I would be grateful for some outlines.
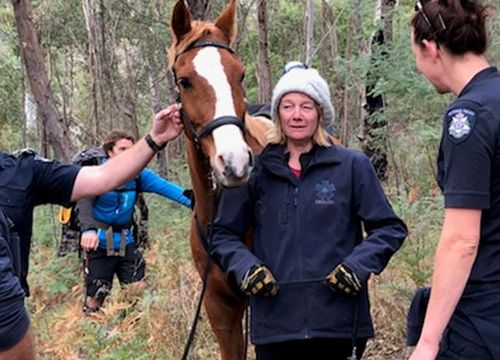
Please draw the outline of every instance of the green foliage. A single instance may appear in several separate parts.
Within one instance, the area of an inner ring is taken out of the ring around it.
[[[443,208],[441,196],[425,196],[415,200],[411,203],[407,203],[405,198],[399,198],[397,212],[405,221],[409,229],[409,236],[398,253],[394,256],[393,265],[406,276],[411,280],[415,287],[429,286],[432,272],[433,256],[436,245],[439,238],[442,221]]]
[[[2,148],[8,149],[18,145],[19,134],[12,136],[14,131],[19,127],[20,121],[23,117],[22,110],[22,95],[21,97],[22,80],[21,65],[19,57],[16,51],[16,42],[15,25],[12,12],[5,8],[0,6],[0,74],[3,74],[0,78],[0,143]]]

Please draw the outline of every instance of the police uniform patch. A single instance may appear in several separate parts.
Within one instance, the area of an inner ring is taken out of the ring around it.
[[[469,137],[473,130],[476,120],[476,113],[470,109],[462,108],[458,108],[449,111],[447,115],[447,123],[448,125],[447,132],[451,140],[456,143],[462,142],[464,140]]]

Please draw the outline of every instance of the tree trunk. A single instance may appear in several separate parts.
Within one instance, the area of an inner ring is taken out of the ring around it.
[[[342,92],[343,94],[342,111],[342,115],[340,127],[340,140],[343,145],[347,147],[349,146],[350,130],[349,116],[350,102],[350,97],[351,95],[348,77],[347,75],[344,80],[344,84]],[[349,59],[351,56],[351,48],[352,36],[350,30],[346,35],[346,41],[345,45],[344,58]],[[348,68],[348,72],[350,73],[352,69],[349,61]]]
[[[332,8],[327,2],[326,0],[322,0],[321,4],[322,20],[322,29],[326,29],[326,31],[322,36],[320,42],[314,47],[316,48],[315,52],[319,50],[320,63],[321,65],[320,69],[321,73],[329,83],[331,90],[332,96],[331,100],[337,112],[342,108],[341,96],[342,92],[342,80],[336,73],[339,68],[339,61],[337,60],[339,57],[338,41],[336,27],[338,17],[335,18]],[[334,123],[332,127],[328,129],[334,136],[339,137],[339,135],[335,129],[340,127]]]
[[[32,93],[38,106],[38,112],[41,117],[43,126],[46,132],[48,141],[54,152],[54,156],[58,159],[68,161],[71,155],[76,151],[68,135],[69,131],[57,107],[50,87],[41,49],[36,31],[31,19],[31,8],[28,0],[11,0],[13,5],[17,29],[21,45],[21,56],[26,69],[26,74],[29,80]]]
[[[100,102],[102,98],[100,89],[101,77],[101,73],[99,57],[99,48],[95,29],[96,29],[94,10],[95,5],[93,0],[82,0],[82,6],[85,19],[88,43],[88,64],[91,83],[91,95],[92,99],[91,106],[91,114],[90,118],[92,119],[91,134],[94,139],[98,139],[100,131],[99,125],[103,119]]]
[[[85,18],[88,43],[88,60],[89,74],[91,78],[92,110],[91,108],[92,128],[92,134],[95,139],[100,139],[104,134],[115,128],[115,122],[120,111],[127,116],[129,112],[126,91],[125,87],[120,87],[123,91],[122,97],[118,96],[115,90],[115,80],[113,77],[113,50],[107,49],[116,49],[118,45],[106,42],[109,38],[114,39],[115,37],[111,30],[109,35],[105,20],[106,10],[103,0],[82,0],[82,6]],[[120,106],[119,99],[123,99],[123,103],[127,105]]]
[[[269,102],[271,99],[271,74],[270,63],[268,53],[268,25],[267,4],[267,0],[260,0],[258,7],[258,21],[259,25],[258,29],[259,35],[259,43],[258,62],[257,67],[259,76],[257,78],[259,86],[259,102]]]
[[[306,17],[306,29],[305,33],[306,43],[306,51],[305,62],[308,66],[312,64],[313,49],[314,19],[314,7],[313,0],[307,0]]]
[[[161,106],[160,87],[158,79],[156,72],[152,70],[152,63],[146,60],[148,65],[147,68],[150,86],[151,100],[152,116],[161,110]],[[167,177],[168,172],[166,158],[166,151],[162,150],[156,154],[156,161],[157,159],[156,167],[159,175],[163,177]],[[176,100],[175,100],[170,103],[172,103]]]
[[[126,126],[133,131],[136,139],[139,137],[139,129],[137,115],[137,95],[136,86],[137,82],[131,62],[130,55],[128,55],[132,52],[124,42],[123,48],[126,72],[124,75],[123,84],[122,88],[124,93],[123,96],[123,103],[121,111],[124,117],[125,118],[121,120],[122,126]]]
[[[187,0],[188,7],[190,11],[190,13],[193,19],[201,20],[205,20],[209,17],[211,9],[211,5],[210,0]]]
[[[27,101],[29,95],[26,86],[26,81],[25,72],[20,68],[21,74],[21,79],[20,83],[21,87],[21,92],[23,95],[23,99],[20,103],[21,110],[20,112],[23,116],[21,127],[22,131],[22,147],[25,148],[27,147],[28,118]]]
[[[381,10],[377,16],[383,20],[383,28],[376,31],[372,39],[372,63],[367,76],[365,109],[367,113],[363,120],[362,131],[359,137],[362,142],[362,149],[368,155],[374,166],[378,176],[382,181],[387,179],[388,150],[387,137],[387,122],[383,113],[385,105],[383,94],[373,94],[377,82],[379,78],[378,70],[376,66],[378,55],[387,56],[386,52],[381,54],[377,48],[387,43],[392,41],[392,14],[396,0],[379,0],[379,7]]]

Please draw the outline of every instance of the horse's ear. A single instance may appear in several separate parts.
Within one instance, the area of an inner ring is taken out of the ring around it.
[[[231,44],[236,40],[237,30],[236,12],[237,2],[236,0],[231,0],[227,7],[223,11],[216,20],[215,24],[218,28],[222,30],[229,40],[230,44]]]
[[[171,19],[171,25],[173,33],[175,36],[177,44],[179,42],[183,35],[191,31],[191,18],[189,10],[185,5],[184,0],[178,0],[174,7]]]

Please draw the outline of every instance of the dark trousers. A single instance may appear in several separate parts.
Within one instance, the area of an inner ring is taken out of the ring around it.
[[[457,332],[450,329],[447,329],[440,344],[440,349],[436,360],[468,360],[466,359],[475,360],[495,360],[493,356],[485,344],[480,344],[470,341],[470,339],[461,335]]]
[[[305,340],[296,340],[255,346],[257,360],[347,360],[352,354],[352,341],[349,339],[309,339]],[[367,339],[358,339],[356,352],[358,360],[361,358],[366,346]]]

